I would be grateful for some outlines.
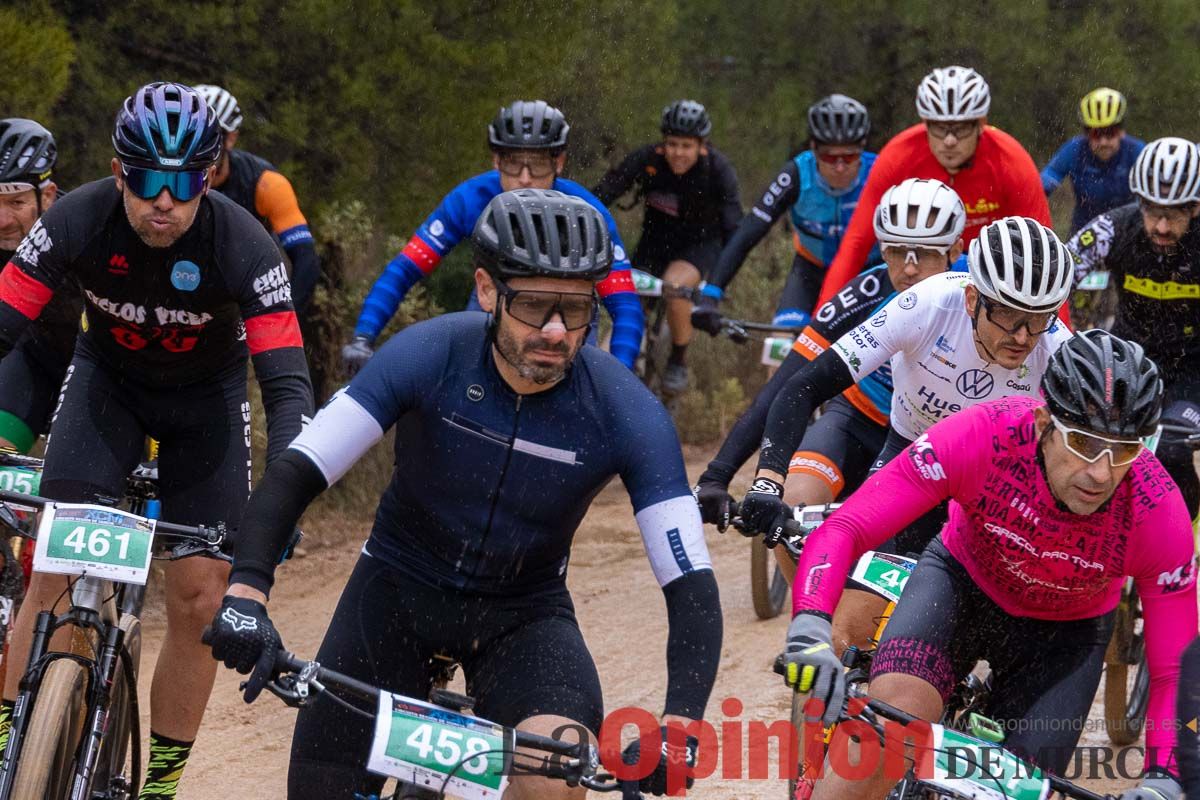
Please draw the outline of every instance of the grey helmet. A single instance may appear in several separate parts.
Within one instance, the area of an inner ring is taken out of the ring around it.
[[[567,146],[569,127],[562,112],[544,101],[517,101],[501,109],[488,127],[488,144],[494,149],[535,149],[562,150]]]
[[[612,267],[613,251],[606,223],[600,212],[583,199],[556,191],[527,188],[504,192],[493,198],[477,220],[472,239],[477,264],[494,276],[505,280],[517,277],[543,277],[600,280],[607,276]]]

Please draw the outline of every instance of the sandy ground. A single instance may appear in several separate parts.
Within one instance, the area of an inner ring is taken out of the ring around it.
[[[663,599],[646,560],[627,497],[618,481],[600,495],[580,529],[573,552],[570,581],[581,625],[598,666],[609,711],[625,705],[660,710],[665,687],[666,622]],[[252,706],[244,705],[236,689],[239,675],[221,670],[206,719],[181,788],[181,797],[193,800],[230,797],[283,798],[288,755],[294,712],[266,694]],[[741,722],[788,720],[790,697],[769,666],[785,639],[786,615],[766,622],[756,619],[750,595],[748,541],[733,532],[723,536],[708,528],[708,541],[721,589],[725,631],[721,668],[707,717],[718,731],[731,720],[722,714],[723,700],[736,697],[742,705]],[[368,513],[354,524],[312,525],[307,553],[283,568],[273,597],[272,615],[289,648],[300,654],[314,654],[370,522]],[[770,780],[721,778],[722,769],[693,789],[689,796],[705,798],[783,798],[786,794],[772,750]],[[163,631],[163,615],[151,607],[147,615],[143,666],[153,666]],[[1091,790],[1114,792],[1126,786],[1126,781],[1082,781]],[[702,470],[706,454],[693,453],[688,465],[693,477]],[[1093,729],[1083,742],[1095,746],[1105,744],[1104,734]],[[142,681],[143,709],[148,709],[148,680]]]

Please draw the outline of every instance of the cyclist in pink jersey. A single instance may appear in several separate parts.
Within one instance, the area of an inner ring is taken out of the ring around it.
[[[868,482],[808,540],[798,569],[786,654],[789,683],[825,702],[825,721],[837,718],[844,696],[842,666],[833,655],[829,621],[853,561],[948,497],[950,521],[924,552],[887,627],[872,664],[871,694],[926,719],[937,720],[953,685],[979,659],[988,659],[995,678],[991,712],[1010,732],[1004,745],[1055,773],[1068,766],[1095,693],[1123,579],[1132,576],[1142,599],[1151,684],[1146,726],[1146,779],[1122,800],[1176,800],[1182,796],[1173,752],[1178,724],[1174,708],[1181,654],[1198,629],[1191,524],[1179,490],[1139,438],[1154,433],[1161,413],[1162,384],[1157,369],[1138,346],[1098,330],[1076,335],[1056,352],[1040,384],[1044,400],[1014,396],[974,406],[935,425]],[[883,798],[888,787],[883,773],[854,783],[832,774],[818,785],[814,798]]]

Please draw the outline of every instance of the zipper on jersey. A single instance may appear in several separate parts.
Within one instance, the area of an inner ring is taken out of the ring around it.
[[[487,522],[479,542],[479,551],[482,556],[484,550],[484,546],[492,529],[493,523],[501,492],[514,451],[523,397],[518,394],[516,398],[512,428],[503,466],[494,489]],[[478,561],[472,566],[471,579],[477,579],[480,565]]]

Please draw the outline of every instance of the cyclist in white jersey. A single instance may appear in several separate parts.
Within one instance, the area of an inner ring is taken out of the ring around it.
[[[877,470],[939,420],[981,402],[1012,395],[1037,396],[1039,380],[1056,348],[1071,335],[1056,317],[1071,288],[1073,262],[1065,246],[1052,230],[1029,218],[1009,216],[984,227],[968,251],[968,275],[947,273],[930,277],[893,299],[864,323],[843,335],[824,353],[791,378],[773,402],[764,435],[756,480],[740,511],[751,529],[765,533],[769,544],[777,542],[790,511],[781,498],[789,458],[801,440],[814,409],[890,361],[894,386],[888,438],[875,465]],[[848,592],[835,622],[835,644],[840,648],[869,636],[880,607],[877,598],[864,592]],[[946,519],[939,507],[879,549],[895,553],[921,552]]]

